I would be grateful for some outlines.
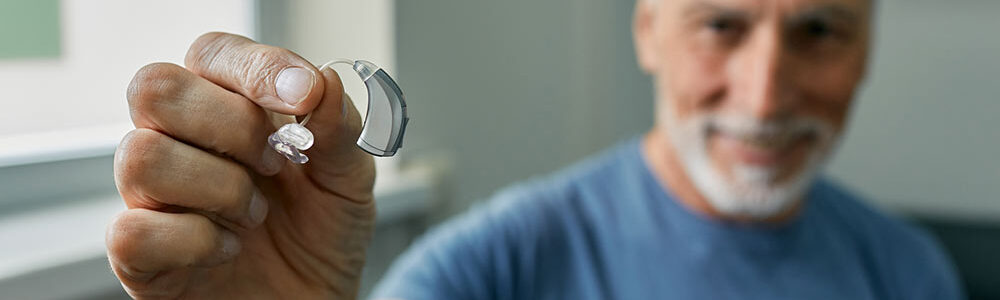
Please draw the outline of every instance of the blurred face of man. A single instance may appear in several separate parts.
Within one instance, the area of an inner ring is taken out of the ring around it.
[[[646,155],[665,156],[667,177],[681,177],[679,189],[689,184],[714,212],[722,215],[760,219],[771,217],[787,210],[800,199],[839,137],[856,88],[864,76],[868,49],[870,9],[869,0],[641,0],[636,9],[634,34],[640,66],[653,76],[657,92],[657,124],[651,134],[663,142],[663,151]]]

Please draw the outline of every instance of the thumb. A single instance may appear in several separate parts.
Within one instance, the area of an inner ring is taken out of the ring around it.
[[[314,178],[316,183],[327,189],[350,195],[357,191],[361,195],[370,194],[374,179],[374,161],[372,156],[360,149],[356,144],[362,129],[362,119],[350,97],[344,92],[342,83],[337,72],[328,68],[321,71],[325,87],[323,97],[305,126],[314,134],[314,144],[306,153],[311,159],[304,167],[308,175]],[[358,190],[345,191],[349,186]]]
[[[304,115],[315,107],[324,92],[324,82],[320,77],[317,68],[300,56],[286,49],[260,44],[242,36],[218,32],[211,32],[203,35],[196,39],[189,49],[185,58],[185,66],[194,73],[214,83],[249,99],[265,109],[283,114]]]

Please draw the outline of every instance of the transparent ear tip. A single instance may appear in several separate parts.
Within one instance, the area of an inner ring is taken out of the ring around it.
[[[307,150],[313,145],[314,141],[313,134],[305,127],[297,123],[288,123],[290,124],[283,125],[276,133],[281,141],[283,141],[291,145],[300,150]]]
[[[312,133],[303,126],[297,123],[290,123],[283,126],[277,131],[268,137],[268,143],[273,149],[293,162],[300,164],[304,164],[310,159],[301,152],[313,146],[314,140]]]

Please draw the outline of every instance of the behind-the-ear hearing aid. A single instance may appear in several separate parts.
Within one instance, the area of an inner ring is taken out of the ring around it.
[[[320,71],[338,63],[349,64],[358,74],[368,89],[368,107],[361,134],[356,143],[361,149],[375,156],[393,156],[401,146],[408,120],[404,96],[395,81],[383,70],[370,62],[362,60],[353,61],[347,60],[335,60],[320,66]],[[301,152],[311,147],[313,143],[313,135],[305,126],[313,114],[309,113],[301,122],[285,124],[268,138],[269,145],[275,150],[294,162],[302,164],[308,161],[308,157]]]

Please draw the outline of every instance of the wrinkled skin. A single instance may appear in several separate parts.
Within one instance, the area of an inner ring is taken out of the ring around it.
[[[128,100],[135,129],[124,138],[115,155],[115,181],[129,209],[116,217],[106,235],[110,264],[129,295],[139,299],[187,298],[204,299],[302,299],[329,298],[346,299],[356,297],[365,250],[372,231],[374,212],[372,193],[374,174],[373,158],[353,145],[360,133],[361,119],[345,95],[338,75],[330,70],[320,71],[300,57],[284,49],[261,45],[239,36],[211,32],[197,39],[188,51],[184,67],[165,63],[149,64],[137,72],[128,89]],[[307,152],[311,157],[309,164],[299,165],[287,161],[266,145],[266,137],[277,129],[276,123],[291,122],[268,112],[301,115],[311,111],[315,114],[307,126],[315,135],[316,144]],[[299,80],[308,84],[299,90],[277,77],[288,66],[297,66]],[[282,100],[297,96],[295,106]]]

